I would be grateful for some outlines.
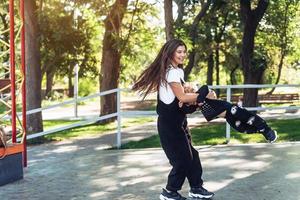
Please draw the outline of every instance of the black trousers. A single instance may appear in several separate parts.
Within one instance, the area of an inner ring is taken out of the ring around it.
[[[158,120],[158,130],[161,143],[163,149],[172,167],[172,168],[169,174],[166,189],[173,191],[177,191],[181,189],[184,182],[186,177],[187,178],[191,187],[198,187],[203,184],[202,175],[202,169],[201,162],[199,156],[198,151],[193,148],[189,135],[188,130],[186,118],[183,122],[177,122],[169,118],[165,118],[159,115]]]
[[[220,114],[226,110],[226,114],[225,118],[232,128],[242,133],[267,133],[270,129],[265,120],[264,120],[259,116],[243,108],[241,108],[234,104],[232,104],[226,101],[214,99],[206,99],[204,104],[200,109],[207,121],[210,121],[214,119]]]

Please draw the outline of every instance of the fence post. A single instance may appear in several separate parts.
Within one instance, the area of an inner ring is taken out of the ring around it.
[[[121,147],[121,90],[122,89],[118,88],[117,93],[117,148],[120,149]]]
[[[230,126],[226,121],[226,143],[228,144],[230,141]],[[227,102],[231,102],[231,87],[229,86],[227,86],[226,91],[226,98]]]

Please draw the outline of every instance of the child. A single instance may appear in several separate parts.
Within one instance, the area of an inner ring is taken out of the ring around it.
[[[266,121],[257,115],[250,112],[249,111],[234,104],[232,104],[226,101],[215,99],[215,93],[211,90],[209,90],[207,85],[203,85],[196,93],[203,94],[201,95],[206,97],[197,103],[204,103],[200,106],[200,110],[208,122],[219,117],[225,118],[232,128],[233,128],[239,132],[248,134],[255,133],[262,133],[268,142],[272,143],[276,141],[277,137],[277,131],[273,130],[267,125]],[[182,111],[186,113],[191,113],[195,111],[199,106],[191,104],[183,104],[179,101],[179,107],[181,107]],[[191,85],[186,84],[184,87],[184,91],[190,93],[195,91]]]

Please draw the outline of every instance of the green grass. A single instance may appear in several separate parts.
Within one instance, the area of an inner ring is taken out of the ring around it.
[[[74,123],[79,122],[78,120],[44,120],[43,122],[43,126],[45,130],[49,129],[50,128],[58,127],[64,125],[64,126],[67,125]]]
[[[224,144],[226,143],[225,132],[225,126],[222,122],[222,124],[215,124],[211,125],[209,124],[194,128],[191,130],[193,143],[195,145],[213,145]],[[277,141],[279,142],[294,141],[300,141],[300,131],[299,129],[300,119],[290,119],[288,120],[274,120],[268,122],[271,127],[277,130],[279,137]],[[236,132],[232,130],[231,135],[230,143],[258,143],[265,142],[264,137],[260,134],[245,134]],[[144,148],[161,147],[158,135],[155,135],[148,138],[135,142],[129,142],[121,147],[125,149],[134,148]]]
[[[59,141],[69,139],[94,135],[104,134],[106,132],[111,131],[115,131],[117,127],[117,123],[116,122],[112,122],[104,125],[100,125],[94,124],[84,126],[58,132],[47,135],[43,137],[38,138],[30,140],[29,141],[30,144],[38,144],[47,142],[52,141]],[[142,118],[124,119],[122,121],[122,128],[124,128],[136,125],[154,121],[156,119],[153,117],[140,117]],[[44,130],[48,130],[59,127],[66,126],[66,125],[75,123],[80,121],[57,120],[48,120],[50,121],[45,121],[43,122],[44,126]]]
[[[3,114],[9,110],[4,104],[0,103],[0,114]],[[22,106],[21,105],[17,105],[17,112],[21,112],[22,110]]]

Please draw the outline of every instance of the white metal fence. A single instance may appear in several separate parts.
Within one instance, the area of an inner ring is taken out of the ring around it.
[[[68,125],[57,128],[55,128],[41,132],[28,135],[26,139],[31,139],[52,133],[77,127],[90,124],[106,119],[117,117],[116,143],[116,145],[119,149],[121,146],[121,129],[122,117],[131,116],[131,117],[142,116],[155,116],[157,112],[153,111],[131,111],[121,112],[121,92],[129,92],[129,89],[121,89],[117,88],[111,90],[79,98],[76,97],[72,100],[70,100],[60,103],[43,108],[34,109],[26,112],[27,115],[59,107],[70,104],[74,104],[74,116],[78,116],[77,109],[78,103],[84,101],[97,97],[99,97],[110,94],[116,93],[117,97],[117,112],[102,116],[95,117],[90,119],[78,122]],[[226,98],[229,103],[231,99],[232,89],[257,88],[272,88],[274,87],[278,88],[283,87],[292,87],[300,89],[300,85],[292,84],[294,85],[272,85],[268,84],[262,85],[252,85],[235,85],[213,86],[209,86],[209,88],[214,89],[226,89]],[[286,107],[278,106],[273,107],[256,107],[246,108],[246,109],[255,111],[266,110],[284,109],[287,110],[299,110],[300,106]],[[226,123],[226,139],[228,143],[230,140],[230,127],[228,123]]]

